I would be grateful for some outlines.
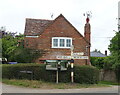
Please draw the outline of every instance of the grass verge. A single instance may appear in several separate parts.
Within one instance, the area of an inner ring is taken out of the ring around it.
[[[34,88],[49,89],[71,89],[86,88],[91,88],[104,87],[108,87],[111,85],[101,83],[95,84],[86,84],[72,83],[74,84],[70,83],[60,83],[56,84],[56,83],[47,82],[32,80],[22,80],[10,79],[12,80],[6,79],[2,79],[2,82],[6,84],[12,85],[25,87]]]
[[[102,84],[111,85],[120,85],[120,83],[108,81],[101,81],[98,83]]]

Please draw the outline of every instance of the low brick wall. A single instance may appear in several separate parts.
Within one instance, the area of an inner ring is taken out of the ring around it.
[[[112,70],[106,70],[108,71],[104,70],[100,70],[100,80],[103,81],[109,81],[116,82],[117,80],[115,72]]]

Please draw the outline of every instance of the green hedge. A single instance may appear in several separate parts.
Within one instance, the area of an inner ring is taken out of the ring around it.
[[[75,82],[80,83],[89,83],[87,84],[91,83],[90,84],[98,83],[99,79],[99,70],[92,66],[88,66],[82,65],[84,66],[75,66],[74,70],[75,74]]]
[[[106,57],[90,57],[91,64],[99,69],[103,69],[106,62],[105,61]]]
[[[33,79],[35,80],[39,80],[51,82],[55,82],[56,80],[56,71],[48,71],[45,69],[45,65],[43,64],[6,64],[2,65],[2,78],[15,79],[19,79],[23,78],[24,79],[31,79],[31,74],[20,73],[19,71],[23,71],[28,70],[26,71],[31,71],[35,74],[33,74]],[[79,83],[87,83],[89,84],[98,83],[99,79],[99,70],[94,67],[90,66],[85,66],[75,65],[74,68],[74,82]],[[70,73],[71,69],[70,71],[70,66],[69,66],[67,71],[63,71],[59,72],[59,82],[70,82],[71,80]]]

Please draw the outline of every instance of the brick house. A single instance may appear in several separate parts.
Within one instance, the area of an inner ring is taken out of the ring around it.
[[[71,54],[71,46],[74,45],[74,49],[73,52],[76,53],[81,53],[82,51],[83,55],[81,56],[88,56],[88,59],[76,59],[74,60],[75,64],[82,64],[80,65],[90,64],[90,59],[89,61],[90,55],[90,29],[89,18],[86,19],[86,23],[84,29],[84,36],[80,34],[80,32],[64,17],[61,13],[57,18],[53,20],[37,19],[28,19],[27,17],[26,22],[24,36],[25,34],[24,43],[25,48],[42,49],[46,51],[46,53],[41,57],[35,60],[39,63],[45,60],[58,60],[58,57],[59,56],[70,56]],[[65,58],[63,59],[59,59],[60,60],[71,60],[66,58]]]

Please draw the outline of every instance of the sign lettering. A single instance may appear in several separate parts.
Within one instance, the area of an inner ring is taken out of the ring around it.
[[[74,56],[79,55],[84,55],[84,52],[76,52],[78,53],[73,53]]]
[[[57,59],[72,59],[70,58],[75,59],[88,59],[88,56],[71,56],[73,57],[69,56],[57,56]]]

